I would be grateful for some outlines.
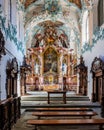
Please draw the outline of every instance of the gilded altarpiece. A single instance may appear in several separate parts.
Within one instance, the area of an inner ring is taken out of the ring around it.
[[[29,85],[31,90],[48,90],[50,89],[55,90],[59,89],[63,90],[64,89],[69,90],[76,91],[77,84],[77,80],[73,80],[73,79],[77,79],[76,74],[74,74],[73,69],[76,62],[74,62],[74,57],[72,62],[70,59],[70,55],[72,55],[69,53],[70,43],[66,34],[61,30],[57,30],[57,27],[63,25],[63,23],[57,21],[56,23],[49,21],[41,23],[40,22],[39,26],[45,28],[41,31],[37,32],[34,36],[33,41],[30,48],[29,47],[29,52],[27,52],[28,60],[32,68],[31,74],[27,74],[28,84]],[[72,77],[74,76],[75,78]]]
[[[75,73],[71,73],[72,70],[71,69],[72,62],[70,60],[70,54],[68,54],[67,50],[63,50],[63,48],[59,49],[60,48],[53,46],[55,45],[50,45],[45,48],[32,49],[32,53],[30,53],[29,58],[31,58],[30,62],[32,69],[31,73],[27,74],[27,86],[30,86],[26,89],[29,90],[33,90],[31,91],[40,90],[59,90],[59,89],[63,90],[63,89],[77,92],[77,80],[73,80],[73,76],[75,76]]]

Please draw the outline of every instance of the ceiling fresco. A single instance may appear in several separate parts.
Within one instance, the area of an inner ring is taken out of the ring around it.
[[[24,20],[25,18],[25,25],[24,23],[25,29],[25,41],[27,48],[34,47],[42,46],[43,44],[48,43],[54,44],[59,43],[58,45],[63,47],[65,48],[74,49],[75,45],[80,46],[81,38],[81,22],[83,15],[84,11],[86,11],[88,6],[90,5],[90,0],[20,0],[21,2],[24,6],[25,15]]]
[[[19,0],[25,5],[25,9],[29,7],[27,6],[29,6],[33,3],[39,0],[25,0],[25,3],[23,0]],[[81,2],[81,0],[67,0],[70,2],[76,4],[80,9],[82,7]]]

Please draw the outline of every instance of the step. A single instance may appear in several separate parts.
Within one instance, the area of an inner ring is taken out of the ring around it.
[[[52,102],[49,104],[45,101],[46,102],[42,101],[41,102],[33,101],[35,102],[31,101],[22,101],[21,104],[21,108],[27,109],[28,108],[43,107],[82,107],[97,108],[101,108],[101,106],[98,102],[94,103],[93,103],[89,101],[84,102],[82,101],[76,101],[68,102],[65,104],[64,104],[61,102]]]
[[[39,96],[41,95],[28,95],[30,96],[26,95],[28,96],[22,96],[21,99],[23,101],[47,101],[48,99],[49,98],[45,95],[41,96],[43,95]],[[67,95],[66,98],[67,101],[90,101],[89,97],[87,96],[73,96],[69,95],[71,96]],[[50,98],[51,98],[51,100],[55,101],[56,100],[60,100],[58,101],[62,100],[62,95],[54,95],[53,97],[53,94]]]

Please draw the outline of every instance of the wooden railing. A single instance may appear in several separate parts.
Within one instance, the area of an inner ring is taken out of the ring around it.
[[[0,130],[11,130],[12,127],[20,117],[21,113],[20,115],[20,97],[16,97],[12,98],[9,98],[0,102]]]

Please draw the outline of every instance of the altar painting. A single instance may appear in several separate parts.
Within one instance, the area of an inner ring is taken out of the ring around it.
[[[44,56],[44,73],[49,72],[53,72],[57,73],[58,72],[57,67],[57,58],[58,60],[57,56],[57,52],[52,48],[49,48],[45,51]]]

